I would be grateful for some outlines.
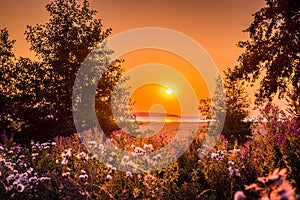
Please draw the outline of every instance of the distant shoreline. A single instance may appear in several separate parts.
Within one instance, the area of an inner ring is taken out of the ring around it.
[[[211,120],[206,120],[205,117],[186,116],[182,116],[173,114],[165,113],[157,113],[139,112],[134,112],[130,114],[132,114],[136,116],[136,120],[139,122],[156,122],[160,123],[163,122],[167,123],[174,122],[208,122]]]

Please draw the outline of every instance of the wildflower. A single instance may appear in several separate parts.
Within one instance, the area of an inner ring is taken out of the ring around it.
[[[147,152],[145,150],[140,147],[135,147],[134,153],[135,152],[137,154],[144,154]]]
[[[234,165],[234,162],[232,161],[228,161],[229,166],[230,165]]]
[[[6,178],[7,183],[8,182],[12,180],[15,180],[15,176],[12,174],[10,175]]]
[[[135,157],[138,155],[134,152],[131,152],[131,154],[134,158]]]
[[[218,154],[216,153],[211,153],[211,158],[217,158],[218,156]]]
[[[126,172],[126,178],[133,178],[133,176],[131,172]]]
[[[112,176],[111,175],[107,175],[106,178],[107,180],[111,180],[112,178]]]
[[[32,177],[30,177],[29,180],[30,183],[36,183],[38,180],[36,176]]]
[[[109,156],[108,155],[108,160],[110,163],[113,159],[113,157]]]
[[[104,151],[104,145],[103,144],[99,144],[98,148],[100,151]]]
[[[64,172],[63,174],[62,172],[62,177],[66,177],[70,176],[70,172]]]
[[[158,159],[160,159],[162,155],[161,154],[157,154],[156,157]]]
[[[121,161],[121,162],[123,165],[127,163],[129,160],[129,156],[125,155],[125,157],[124,155]]]
[[[50,181],[52,179],[49,177],[42,177],[38,179],[39,181],[43,182]]]
[[[46,143],[42,143],[41,146],[44,150],[50,149],[49,145],[51,144],[48,142],[44,142]]]
[[[6,191],[10,191],[13,187],[13,185],[8,186],[10,187],[5,187],[5,189]]]
[[[34,153],[31,155],[33,160],[34,159],[35,159],[37,155],[38,157],[39,153]]]
[[[228,169],[229,170],[229,174],[232,175],[233,175],[234,169],[231,165]]]
[[[144,150],[149,151],[153,150],[153,148],[152,144],[144,144]]]
[[[69,147],[69,149],[64,151],[61,155],[62,158],[67,158],[71,157],[71,150]]]
[[[75,156],[80,160],[88,161],[88,155],[84,152],[82,152],[77,155]]]
[[[96,146],[96,142],[95,141],[91,141],[90,144],[91,148],[94,148]]]
[[[240,176],[239,170],[236,168],[235,167],[234,162],[232,161],[228,161],[229,166],[230,165],[228,169],[229,170],[229,174],[231,175]]]
[[[236,192],[234,196],[234,200],[246,200],[246,197],[242,191],[237,191],[239,192]]]
[[[82,174],[80,175],[79,176],[80,180],[85,182],[87,180],[88,176],[87,174]]]
[[[63,159],[62,159],[61,163],[62,165],[66,165],[68,162],[69,161],[65,158]]]
[[[26,187],[22,184],[18,184],[17,187],[17,191],[19,192],[23,192],[25,188]]]

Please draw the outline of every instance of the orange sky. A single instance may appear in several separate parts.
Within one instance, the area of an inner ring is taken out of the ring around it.
[[[249,36],[241,31],[248,27],[252,20],[252,14],[264,6],[264,0],[215,0],[211,1],[203,0],[154,0],[150,1],[132,0],[90,0],[91,7],[98,11],[97,17],[103,19],[104,27],[112,27],[114,34],[134,28],[151,26],[169,28],[184,33],[195,40],[204,47],[220,70],[233,66],[242,50],[236,47],[237,41],[247,39]],[[45,7],[49,0],[22,1],[16,0],[11,0],[7,1],[0,1],[0,28],[7,27],[12,37],[17,40],[14,51],[17,56],[21,56],[33,58],[34,54],[29,51],[29,47],[25,40],[24,32],[26,28],[26,25],[46,22],[48,18],[48,14]],[[128,53],[124,56],[125,60],[124,66],[126,70],[131,69],[138,65],[150,63],[159,63],[174,68],[183,75],[190,83],[195,91],[197,98],[202,98],[208,95],[207,89],[200,75],[195,75],[193,68],[188,62],[181,58],[170,53],[157,50],[145,50]],[[137,111],[146,111],[150,109],[151,105],[160,104],[165,107],[166,112],[176,114],[180,114],[178,100],[177,98],[170,98],[165,94],[161,94],[158,85],[149,85],[139,88],[137,88],[132,97],[136,102],[134,109]],[[182,89],[181,94],[187,96],[189,95]],[[170,84],[177,80],[170,78]]]

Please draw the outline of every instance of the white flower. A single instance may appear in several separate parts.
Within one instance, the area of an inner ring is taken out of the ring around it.
[[[62,165],[66,165],[68,162],[69,161],[65,158],[63,159],[62,159],[61,163]]]
[[[94,148],[96,146],[96,142],[95,141],[91,141],[90,144],[91,148]]]
[[[86,181],[88,177],[88,175],[86,174],[82,175],[84,174],[80,175],[79,177],[82,181]]]
[[[211,153],[211,158],[217,158],[218,156],[218,154],[216,153]]]
[[[15,180],[15,176],[12,174],[10,175],[6,178],[7,183],[8,182],[11,180]]]
[[[70,176],[70,172],[64,172],[66,173],[62,173],[62,177],[66,177]]]
[[[98,148],[100,151],[104,151],[104,145],[103,144],[99,144]]]
[[[23,192],[25,188],[26,187],[22,184],[18,184],[17,187],[17,191],[19,192]]]
[[[29,182],[32,183],[36,183],[38,181],[37,177],[34,176],[34,177],[29,178]]]
[[[49,177],[42,177],[38,179],[38,180],[42,182],[49,181],[52,179]]]
[[[33,168],[31,166],[27,171],[27,173],[31,174],[33,172]]]
[[[82,152],[77,155],[75,156],[80,160],[82,160],[87,161],[88,159],[88,155],[84,152]]]
[[[107,175],[106,178],[107,180],[111,180],[112,178],[112,176],[111,175]]]
[[[38,153],[34,153],[31,155],[34,160],[35,158],[35,157],[39,155]]]
[[[232,161],[228,161],[228,164],[234,166],[234,162]]]
[[[135,147],[134,153],[135,152],[137,154],[144,154],[147,152],[145,150],[140,147]]]
[[[144,144],[144,150],[149,151],[153,150],[153,148],[152,144]]]
[[[64,151],[61,155],[62,158],[66,158],[71,157],[71,150],[69,147],[69,149]]]
[[[129,178],[127,177],[132,178],[133,176],[131,172],[126,172],[126,178]]]

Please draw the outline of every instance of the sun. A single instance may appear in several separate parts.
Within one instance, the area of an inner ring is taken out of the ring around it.
[[[173,92],[174,91],[170,88],[167,88],[165,91],[165,92],[167,95],[171,95]]]
[[[164,121],[164,122],[168,123],[173,122],[173,120],[169,118],[165,118]]]

